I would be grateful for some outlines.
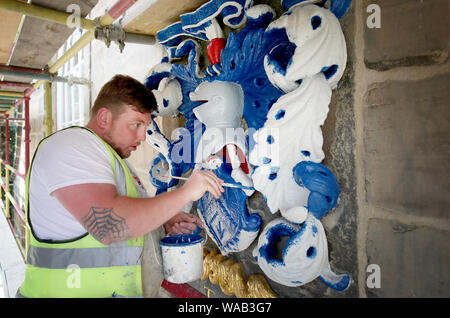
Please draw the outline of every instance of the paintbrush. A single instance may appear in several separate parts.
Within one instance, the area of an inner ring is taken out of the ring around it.
[[[249,187],[237,184],[229,183],[222,183],[221,185],[224,187],[238,188],[241,189],[250,190],[254,190],[254,188],[253,187]],[[170,176],[164,175],[161,177],[171,178],[180,180],[184,180],[185,181],[189,179],[184,177]]]

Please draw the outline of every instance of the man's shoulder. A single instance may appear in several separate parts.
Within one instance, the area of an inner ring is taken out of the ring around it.
[[[69,127],[71,128],[66,128],[56,132],[46,139],[43,145],[48,144],[54,144],[61,147],[69,147],[79,145],[88,145],[92,143],[100,145],[102,144],[100,140],[91,132],[89,130],[82,127]]]
[[[40,146],[40,153],[50,153],[59,157],[69,153],[81,153],[86,152],[93,153],[97,152],[106,155],[107,151],[101,140],[88,130],[83,128],[71,127],[56,132],[45,140]]]

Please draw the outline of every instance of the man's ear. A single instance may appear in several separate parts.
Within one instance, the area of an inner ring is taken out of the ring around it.
[[[99,109],[97,113],[96,118],[98,126],[102,128],[106,128],[109,127],[112,122],[112,114],[110,110],[106,108],[103,107]]]

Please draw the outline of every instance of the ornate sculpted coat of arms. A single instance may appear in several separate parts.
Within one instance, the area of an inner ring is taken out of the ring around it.
[[[257,239],[253,255],[266,276],[275,282],[288,286],[301,286],[319,277],[329,286],[337,290],[345,290],[352,280],[345,274],[338,275],[330,269],[326,236],[320,219],[338,205],[339,187],[333,173],[321,163],[324,158],[321,127],[327,116],[332,90],[336,88],[345,68],[347,57],[345,39],[338,21],[349,8],[351,0],[281,0],[285,12],[277,18],[274,10],[269,5],[253,5],[253,0],[211,0],[192,13],[181,15],[180,21],[158,32],[158,42],[166,49],[167,55],[151,71],[145,85],[154,92],[159,107],[154,116],[171,117],[181,113],[186,120],[185,126],[177,129],[170,140],[161,133],[154,121],[148,128],[147,141],[160,153],[151,163],[150,174],[152,183],[160,194],[176,185],[178,180],[162,177],[168,175],[179,177],[193,169],[208,169],[227,182],[239,185],[235,188],[226,188],[220,200],[207,193],[196,203],[196,210],[206,226],[205,231],[224,255],[245,250]],[[261,230],[262,219],[257,213],[249,214],[246,201],[256,190],[262,194],[271,213],[280,213],[281,217],[270,222]],[[289,237],[280,258],[275,256],[275,242],[282,236]],[[205,46],[208,60],[201,58]]]

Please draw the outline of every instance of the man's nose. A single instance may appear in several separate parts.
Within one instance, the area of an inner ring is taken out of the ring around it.
[[[146,139],[146,127],[143,127],[143,128],[139,130],[138,135],[138,139],[141,141],[145,141]]]

